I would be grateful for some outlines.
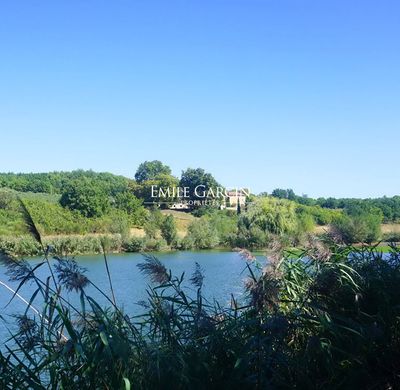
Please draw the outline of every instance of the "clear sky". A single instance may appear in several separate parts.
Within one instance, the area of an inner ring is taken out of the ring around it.
[[[24,1],[4,0],[0,2],[0,171],[28,172],[82,169],[111,172],[133,177],[139,162],[158,159],[169,165],[177,176],[187,167],[202,167],[213,174],[223,185],[249,186],[254,192],[269,191],[277,187],[290,188],[310,196],[345,196],[364,197],[400,194],[399,152],[400,138],[400,1],[338,0],[274,0],[107,1],[93,0]]]

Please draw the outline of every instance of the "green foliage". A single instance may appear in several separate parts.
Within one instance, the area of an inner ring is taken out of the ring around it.
[[[117,233],[125,236],[129,235],[130,225],[131,224],[130,217],[125,211],[119,210],[113,210],[113,212],[107,214],[100,218],[96,220],[97,224],[93,222],[93,226],[99,225],[95,228],[95,232],[99,232],[106,233],[106,232],[113,233]],[[106,226],[106,229],[103,228]]]
[[[325,209],[320,206],[314,206],[300,205],[300,203],[297,207],[297,212],[304,215],[305,214],[310,215],[318,225],[327,225],[331,223],[342,215],[342,211],[338,210]]]
[[[22,196],[40,231],[44,235],[86,234],[89,233],[118,233],[124,235],[128,235],[130,226],[134,225],[139,226],[142,224],[148,212],[140,205],[134,213],[129,214],[125,211],[113,207],[109,209],[108,213],[96,218],[86,218],[80,212],[62,207],[58,201],[58,197],[48,196],[44,194],[38,194],[24,193]],[[0,236],[15,236],[26,234],[27,230],[17,201],[13,200],[6,209],[0,209]],[[16,193],[15,196],[20,195],[20,193]]]
[[[210,221],[204,218],[198,220],[194,220],[188,227],[188,232],[187,236],[183,240],[182,244],[185,249],[210,249],[216,247],[220,241],[216,227],[210,223]]]
[[[77,235],[48,237],[44,238],[44,245],[52,247],[54,252],[60,255],[77,255],[102,253],[101,242],[102,237],[108,237],[110,244],[108,248],[110,252],[118,252],[122,251],[123,244],[121,234],[113,234],[111,235],[89,235],[81,236]],[[42,252],[42,248],[30,235],[22,235],[17,237],[0,237],[0,250],[4,251],[18,257],[25,256],[39,256]]]
[[[42,234],[82,234],[88,232],[90,229],[88,220],[82,216],[82,214],[77,211],[73,211],[68,209],[65,209],[58,204],[53,204],[41,199],[26,199],[25,202],[35,221],[40,229]]]
[[[127,192],[122,192],[118,193],[115,197],[115,206],[116,208],[125,212],[128,214],[131,224],[139,226],[142,226],[144,222],[146,216],[146,212],[142,205],[142,201],[136,197],[131,193],[126,191]]]
[[[147,292],[148,300],[143,303],[143,315],[131,317],[108,298],[108,291],[100,291],[108,302],[108,309],[89,295],[90,287],[96,287],[86,273],[72,258],[57,258],[50,265],[56,278],[49,281],[41,280],[29,264],[16,260],[4,253],[0,256],[10,278],[16,281],[32,282],[38,287],[30,301],[33,306],[40,305],[40,315],[32,315],[28,312],[17,317],[10,347],[0,352],[0,387],[8,390],[58,388],[87,390],[101,388],[115,389],[124,388],[146,389],[169,388],[172,382],[174,389],[267,389],[330,389],[399,388],[400,335],[399,331],[400,299],[400,250],[393,246],[387,258],[375,250],[327,246],[317,241],[297,258],[278,252],[265,263],[259,263],[249,252],[243,251],[242,256],[249,273],[243,301],[233,299],[230,308],[205,300],[203,289],[204,274],[197,264],[188,285],[183,275],[173,275],[155,256],[146,256],[138,268],[153,282]],[[73,306],[67,294],[78,294],[80,305]]]
[[[166,208],[167,205],[166,202],[173,202],[177,200],[177,196],[173,196],[172,191],[169,196],[158,196],[159,192],[158,191],[159,188],[163,188],[164,190],[169,188],[171,189],[178,186],[178,179],[171,175],[165,174],[160,174],[156,176],[155,175],[154,179],[140,182],[140,184],[137,184],[132,187],[134,194],[148,204],[157,202],[161,202],[161,207]],[[152,188],[154,188],[154,193],[152,192]]]
[[[4,210],[0,209],[0,236],[15,235],[25,234],[27,231],[23,220],[20,213],[16,210]]]
[[[83,216],[91,218],[92,217],[98,217],[106,213],[110,207],[110,199],[104,189],[96,185],[95,181],[85,178],[79,179],[72,182],[63,192],[60,199],[60,204],[64,207],[73,210],[79,211]]]
[[[346,243],[356,243],[360,242],[369,243],[379,240],[381,235],[381,225],[383,217],[382,212],[380,209],[362,202],[356,202],[358,203],[353,203],[346,209],[346,213],[340,218],[337,219],[332,225],[333,233]]]
[[[385,222],[396,222],[400,221],[400,196],[376,198],[374,199],[363,199],[341,198],[335,198],[331,197],[327,198],[321,198],[315,199],[309,198],[305,195],[301,196],[296,195],[291,189],[284,190],[280,189],[276,189],[272,192],[272,196],[282,199],[288,199],[293,200],[302,205],[315,206],[319,206],[325,209],[339,209],[348,210],[361,203],[364,207],[381,209]]]
[[[144,250],[148,252],[151,252],[156,251],[156,252],[160,251],[164,251],[168,249],[168,245],[166,241],[163,239],[147,238],[145,241],[144,246]]]
[[[395,242],[400,242],[400,232],[389,232],[391,233],[387,233],[383,234],[382,240],[386,242],[392,242],[397,243]]]
[[[295,200],[296,198],[296,196],[293,190],[291,189],[274,189],[271,194],[272,196],[280,199],[284,199]]]
[[[236,236],[232,236],[230,241],[232,247],[248,248],[253,249],[261,249],[267,247],[270,240],[270,236],[269,233],[263,230],[258,226],[255,225],[251,226],[247,226],[241,222],[239,225],[238,232]]]
[[[10,254],[14,256],[37,256],[41,254],[42,250],[41,246],[29,235],[15,237],[10,237],[0,236],[0,250]]]
[[[141,252],[164,251],[169,249],[168,244],[165,239],[159,239],[144,237],[131,237],[123,242],[122,247],[125,252]]]
[[[151,161],[146,161],[140,164],[135,174],[135,180],[140,183],[147,181],[156,179],[160,175],[171,175],[171,170],[168,166],[163,164],[162,162],[157,160]]]
[[[101,242],[102,238],[107,237],[108,248],[107,248],[108,252],[120,252],[122,247],[122,242],[121,235],[117,234],[112,235],[102,236],[97,235],[95,236],[86,235],[88,236],[78,236],[56,237],[45,240],[52,247],[54,252],[60,255],[67,256],[91,253],[91,254],[102,253],[102,249]]]
[[[302,243],[310,233],[312,233],[315,227],[315,223],[314,219],[310,214],[306,213],[299,213],[297,217],[297,221],[296,226],[291,236],[291,242],[292,246],[296,246],[296,247]]]
[[[207,221],[215,230],[219,241],[219,245],[226,246],[226,247],[231,245],[232,238],[236,235],[238,229],[237,225],[238,221],[237,215],[233,212],[222,210],[224,211],[215,210],[211,213],[202,218],[202,219]]]
[[[290,235],[297,240],[299,230],[302,225],[302,221],[307,219],[309,225],[311,220],[298,211],[297,203],[284,199],[279,199],[272,197],[258,197],[253,202],[248,205],[247,210],[238,215],[238,228],[236,236],[232,235],[230,237],[231,246],[235,246],[245,248],[265,248],[270,241],[273,235],[283,236],[284,235]]]
[[[172,215],[167,215],[162,222],[160,227],[161,229],[161,235],[168,245],[170,245],[176,240],[177,236],[177,230],[174,218]]]
[[[0,173],[0,187],[6,187],[21,192],[47,193],[52,194],[61,194],[76,180],[87,178],[96,183],[96,186],[102,187],[104,191],[112,196],[120,192],[127,190],[131,181],[125,177],[103,172],[99,173],[91,171],[76,170],[71,172],[30,173],[25,174],[21,173],[17,174],[13,173]]]
[[[269,197],[259,198],[249,205],[247,211],[241,214],[239,219],[239,223],[249,228],[249,227],[256,226],[265,232],[276,234],[281,234],[293,231],[295,229],[297,221],[296,211],[296,207],[295,203],[285,200],[277,199]]]
[[[381,223],[382,219],[381,215],[364,213],[356,216],[346,214],[332,224],[333,234],[337,235],[344,243],[371,243],[379,240],[381,235]]]
[[[146,249],[145,248],[146,244],[146,239],[141,237],[130,237],[130,238],[124,241],[123,244],[123,250],[126,252],[141,252]]]
[[[215,191],[215,188],[219,186],[218,182],[214,178],[211,174],[206,172],[201,168],[194,169],[188,168],[187,170],[183,171],[181,177],[179,186],[183,187],[187,187],[190,196],[189,199],[193,201],[200,200],[206,200],[208,197],[202,197],[202,193],[212,189]],[[194,193],[197,186],[202,186],[198,188],[198,196]]]
[[[146,221],[144,225],[144,229],[147,237],[151,239],[156,239],[159,233],[164,216],[162,214],[159,209],[153,209],[147,216]]]
[[[16,196],[15,192],[7,189],[0,189],[0,210],[7,210],[11,208],[12,208],[16,198]]]

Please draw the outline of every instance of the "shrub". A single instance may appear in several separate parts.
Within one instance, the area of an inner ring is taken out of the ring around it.
[[[165,250],[169,247],[168,246],[167,242],[163,239],[157,239],[149,238],[145,240],[144,245],[144,250],[147,251],[151,252],[154,251],[160,251]]]
[[[31,236],[22,236],[18,237],[0,237],[0,250],[4,251],[11,254],[15,256],[36,256],[41,254],[42,250],[38,242],[34,240]]]
[[[232,214],[228,212],[222,211],[216,211],[209,215],[203,218],[208,221],[210,225],[214,227],[217,233],[219,240],[219,244],[225,246],[230,245],[231,241],[231,237],[235,235],[238,229],[237,225],[238,221],[236,213]]]
[[[265,248],[270,240],[270,236],[267,232],[263,231],[260,227],[256,226],[247,227],[243,225],[239,225],[239,229],[236,236],[231,236],[231,246],[236,247],[254,249],[258,249]]]
[[[167,215],[164,219],[161,224],[161,236],[164,238],[168,245],[170,245],[176,240],[177,234],[177,230],[174,218],[172,215]]]
[[[142,200],[137,199],[132,193],[125,191],[127,192],[122,192],[117,194],[115,198],[115,207],[120,210],[126,212],[129,217],[129,222],[134,225],[138,226],[142,226],[145,220],[146,215],[146,211],[142,205]]]
[[[218,233],[216,229],[208,220],[204,219],[199,219],[191,222],[188,228],[188,232],[186,242],[188,243],[190,242],[193,248],[200,249],[210,249],[215,247],[219,244],[219,240]]]
[[[344,243],[371,243],[380,239],[382,218],[380,215],[364,213],[359,215],[344,215],[332,224],[332,228],[333,234],[337,235]]]
[[[103,187],[99,186],[94,180],[85,177],[71,182],[63,192],[60,199],[60,204],[64,207],[74,210],[79,211],[83,216],[91,218],[100,216],[106,213],[110,206],[109,196],[106,192]]]
[[[153,239],[157,238],[164,217],[160,211],[161,210],[155,209],[150,212],[147,216],[146,221],[144,224],[144,229],[147,237]]]
[[[16,198],[16,193],[13,191],[6,189],[1,189],[0,192],[0,210],[6,210],[11,208]]]
[[[252,226],[256,226],[265,232],[276,234],[281,234],[293,231],[295,229],[297,220],[296,213],[296,203],[283,199],[279,199],[268,197],[259,198],[249,205],[247,211],[242,213],[239,218],[239,224],[249,227]]]
[[[122,245],[123,250],[127,252],[140,252],[144,250],[145,248],[145,239],[140,237],[132,237],[130,238],[125,240]]]
[[[89,235],[83,236],[57,236],[42,239],[45,247],[49,246],[53,248],[53,252],[59,255],[76,255],[102,253],[102,249],[100,241],[102,237],[108,237],[108,250],[111,252],[120,252],[122,249],[122,240],[121,235],[117,234],[112,235],[102,236],[93,236]],[[0,249],[15,256],[21,257],[24,256],[36,256],[41,255],[43,251],[40,245],[30,236],[24,235],[26,236],[12,237],[0,237]]]

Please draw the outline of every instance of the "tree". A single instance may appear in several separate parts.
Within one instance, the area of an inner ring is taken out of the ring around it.
[[[110,206],[110,202],[108,194],[104,190],[104,189],[91,179],[83,177],[72,182],[67,187],[62,194],[60,200],[61,205],[66,208],[79,211],[84,217],[98,217],[107,212]]]
[[[152,180],[156,179],[158,175],[171,175],[171,170],[169,166],[165,165],[160,161],[156,160],[151,161],[146,161],[140,164],[135,174],[135,180],[139,183],[146,182],[144,181]]]
[[[161,225],[161,233],[162,237],[166,240],[167,244],[170,245],[174,242],[177,236],[177,230],[174,218],[172,215],[167,215],[164,219]]]
[[[282,189],[276,188],[278,189],[274,189],[271,194],[272,196],[277,198],[282,199],[296,200],[298,198],[292,189]]]
[[[193,201],[198,200],[207,200],[207,197],[202,197],[202,193],[206,192],[210,189],[215,190],[219,185],[215,178],[211,174],[206,172],[201,168],[194,169],[188,168],[187,170],[182,172],[180,183],[180,187],[187,187],[189,190],[189,199]],[[195,190],[198,186],[198,193],[196,196]]]
[[[188,233],[186,237],[185,236],[185,241],[190,242],[191,246],[197,249],[209,249],[214,247],[219,244],[219,237],[215,227],[208,221],[203,219],[200,219],[192,221],[188,228]]]
[[[143,201],[139,199],[130,192],[126,191],[127,192],[122,192],[117,194],[114,199],[116,208],[124,211],[128,214],[131,222],[137,225],[142,225],[144,221],[146,211],[142,205]]]
[[[333,222],[332,227],[335,234],[339,236],[346,243],[370,243],[380,239],[381,231],[381,225],[383,218],[383,214],[381,210],[373,206],[368,205],[364,202],[360,201],[353,201],[348,204],[344,214]]]
[[[132,187],[133,193],[137,196],[135,197],[142,199],[145,203],[161,202],[162,208],[166,208],[167,203],[171,203],[176,201],[178,197],[172,197],[172,188],[177,187],[179,183],[177,178],[171,175],[167,174],[158,174],[154,179],[145,181]],[[166,189],[171,189],[171,196],[158,196],[158,191],[161,187],[165,193]],[[152,189],[154,185],[156,196],[152,196]]]
[[[147,237],[152,239],[156,239],[161,226],[163,220],[163,216],[159,209],[153,209],[147,216],[144,226],[145,233]]]
[[[255,226],[259,227],[264,232],[266,232],[281,235],[281,234],[293,232],[296,227],[297,221],[296,208],[296,204],[285,199],[278,199],[271,197],[267,197],[265,198],[259,198],[250,204],[247,211],[240,214],[239,219],[239,228],[242,223],[248,228]]]

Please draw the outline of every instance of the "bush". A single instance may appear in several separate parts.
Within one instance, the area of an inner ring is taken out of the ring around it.
[[[172,215],[167,215],[164,219],[161,224],[161,236],[164,238],[168,245],[170,245],[176,240],[177,234],[177,230],[174,218]]]
[[[110,201],[109,196],[106,192],[103,187],[99,186],[94,180],[85,177],[71,182],[67,188],[63,192],[60,199],[60,203],[63,207],[80,212],[84,216],[89,218],[98,217],[106,213],[110,206]]]
[[[21,236],[19,237],[0,237],[0,250],[4,251],[11,254],[15,256],[37,256],[41,254],[42,250],[39,244],[30,236]]]
[[[150,239],[146,239],[144,245],[144,250],[147,251],[151,252],[154,251],[162,251],[168,249],[168,245],[166,241],[163,239],[156,239],[148,238]]]
[[[231,236],[231,246],[236,247],[252,249],[261,249],[266,247],[270,240],[270,235],[257,226],[246,227],[240,224],[238,232],[236,236]]]
[[[312,233],[315,227],[315,222],[313,217],[309,213],[302,213],[298,214],[296,227],[294,231],[291,235],[291,246],[299,246],[306,238],[310,233]]]
[[[370,243],[380,240],[382,216],[374,214],[363,213],[359,215],[344,215],[333,223],[331,228],[334,235],[338,236],[344,243]]]
[[[124,251],[127,252],[140,252],[144,250],[145,248],[145,238],[137,237],[132,237],[130,238],[125,240],[122,245]]]
[[[203,218],[208,221],[210,225],[214,227],[217,233],[219,240],[219,245],[227,246],[231,244],[231,237],[237,233],[238,227],[237,225],[238,221],[236,214],[230,214],[228,209],[228,212],[222,211],[216,211],[208,216]]]
[[[19,212],[15,210],[8,210],[0,209],[0,236],[16,236],[26,234],[27,230],[24,222]]]
[[[89,235],[83,236],[64,236],[45,238],[42,240],[45,247],[50,246],[54,253],[64,256],[67,255],[77,255],[102,253],[101,240],[102,237],[108,237],[108,252],[120,252],[122,249],[122,242],[121,235],[117,234],[112,235],[102,236],[93,236]],[[26,236],[14,237],[0,237],[0,249],[15,256],[21,257],[24,256],[37,256],[43,254],[43,251],[40,245],[30,236],[24,235]]]
[[[219,244],[219,240],[218,233],[216,229],[208,220],[204,219],[194,220],[190,225],[189,224],[187,238],[185,238],[185,245],[190,246],[196,249],[210,249],[215,247]]]
[[[147,216],[146,221],[144,224],[144,229],[147,237],[151,239],[156,239],[159,233],[161,225],[163,221],[164,217],[160,210],[156,209],[150,212]]]
[[[137,198],[130,192],[120,192],[115,197],[115,207],[120,210],[124,211],[129,217],[129,222],[134,225],[139,226],[143,226],[145,219],[146,215],[146,211],[142,205],[143,202]]]
[[[13,191],[6,189],[1,189],[0,192],[0,210],[5,210],[10,209],[15,201],[16,197],[16,193]]]
[[[258,198],[248,206],[248,210],[242,213],[239,218],[239,224],[246,227],[256,226],[266,233],[281,234],[294,231],[297,222],[296,209],[296,203],[283,199],[279,199],[268,197],[263,198]]]

